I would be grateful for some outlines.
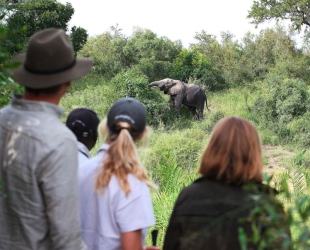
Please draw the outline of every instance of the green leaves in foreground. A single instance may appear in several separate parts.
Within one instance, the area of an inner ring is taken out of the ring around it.
[[[11,74],[8,70],[19,66],[21,64],[18,62],[9,62],[8,57],[9,59],[9,53],[1,46],[2,44],[3,39],[7,38],[10,34],[8,30],[6,28],[1,22],[4,18],[5,16],[6,15],[2,14],[0,20],[0,108],[8,103],[12,93],[21,88],[19,87],[15,84]],[[0,5],[0,14],[2,11],[2,9]]]
[[[275,190],[269,187],[269,182],[266,186],[259,187],[256,185],[248,185],[245,187],[251,194],[249,203],[253,204],[249,217],[245,219],[241,219],[241,221],[246,221],[251,223],[251,234],[247,235],[245,231],[241,226],[239,229],[239,240],[242,250],[253,249],[254,245],[256,250],[273,249],[291,249],[290,247],[292,242],[291,239],[290,229],[287,218],[281,203],[275,198]]]
[[[246,235],[242,227],[239,230],[239,240],[242,250],[246,250],[248,242],[258,244],[257,249],[310,249],[310,232],[309,228],[310,218],[310,172],[304,160],[305,151],[300,152],[293,161],[290,169],[285,173],[278,174],[273,178],[269,178],[265,180],[268,186],[272,185],[279,191],[277,197],[283,205],[284,211],[281,207],[281,204],[277,201],[269,200],[266,196],[256,195],[252,195],[252,201],[255,205],[248,220],[252,221],[252,225],[253,235]],[[260,227],[257,221],[262,222],[264,228]]]

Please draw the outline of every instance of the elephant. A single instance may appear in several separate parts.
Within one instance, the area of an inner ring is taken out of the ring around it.
[[[207,104],[207,100],[206,96],[204,92],[199,85],[193,84],[188,84],[181,81],[167,78],[149,83],[148,87],[157,87],[166,94],[170,96],[170,107],[175,109],[178,116],[180,114],[181,104],[183,104],[187,106],[191,112],[193,116],[198,118],[198,120],[203,119],[203,115],[204,105],[206,102],[206,108],[210,111]],[[199,110],[197,115],[196,110]]]

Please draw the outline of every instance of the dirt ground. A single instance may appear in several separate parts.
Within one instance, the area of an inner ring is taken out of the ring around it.
[[[285,170],[287,168],[289,168],[292,162],[292,158],[297,154],[295,153],[287,150],[281,147],[272,146],[266,145],[263,146],[264,164],[264,172],[271,174],[275,172],[281,172]]]

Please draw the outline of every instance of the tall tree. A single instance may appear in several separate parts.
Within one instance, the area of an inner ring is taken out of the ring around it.
[[[6,1],[14,3],[14,7],[11,12],[6,21],[6,23],[8,30],[20,30],[21,27],[26,27],[25,31],[12,36],[7,40],[5,45],[11,54],[15,54],[21,52],[25,47],[27,41],[29,37],[37,31],[47,28],[59,28],[63,29],[67,32],[68,23],[74,13],[74,10],[70,3],[63,4],[59,3],[55,0],[25,0],[21,1]]]
[[[77,54],[77,53],[83,46],[87,41],[88,36],[87,32],[84,28],[73,26],[71,29],[70,38],[73,45],[74,50],[75,54],[76,56]]]
[[[293,26],[296,30],[300,30],[302,26],[306,26],[307,31],[310,27],[310,1],[306,0],[256,0],[253,4],[249,13],[248,17],[254,20],[251,22],[257,25],[266,21],[274,19],[278,21],[279,20],[287,20],[291,21]]]
[[[196,33],[195,39],[198,40],[198,43],[192,46],[209,59],[211,64],[213,68],[220,70],[227,84],[234,85],[240,83],[240,75],[238,74],[240,67],[238,64],[242,54],[242,49],[240,44],[234,39],[234,35],[229,32],[221,32],[221,39],[219,43],[215,36],[209,34],[202,30],[200,33]]]
[[[102,34],[95,37],[90,37],[85,45],[79,52],[78,55],[86,58],[88,57],[93,58],[94,62],[93,71],[104,76],[109,79],[121,71],[122,68],[120,54],[122,53],[115,53],[114,48],[114,41],[119,38],[114,38],[112,32],[106,32]],[[122,49],[122,44],[120,49]]]

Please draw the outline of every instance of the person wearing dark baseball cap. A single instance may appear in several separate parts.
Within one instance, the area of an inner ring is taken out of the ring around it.
[[[80,233],[80,219],[78,207],[77,172],[78,162],[76,138],[59,119],[63,111],[57,106],[71,84],[71,81],[85,76],[90,70],[92,66],[92,59],[75,59],[72,45],[64,30],[51,28],[39,31],[31,36],[28,42],[26,53],[18,55],[11,61],[21,62],[20,66],[12,70],[14,76],[17,83],[24,87],[24,94],[20,96],[16,95],[12,97],[10,104],[1,110],[0,119],[0,180],[3,180],[3,187],[8,198],[0,198],[0,222],[1,228],[0,249],[56,249],[77,250],[86,249]]]
[[[79,174],[80,208],[82,224],[82,234],[88,250],[107,249],[142,249],[145,239],[147,228],[155,224],[152,204],[148,187],[156,188],[149,180],[145,169],[141,164],[137,152],[135,144],[138,140],[147,139],[148,130],[146,126],[146,110],[142,104],[133,98],[124,98],[115,102],[108,113],[107,119],[99,124],[99,133],[101,138],[105,138],[105,142],[99,149],[98,155],[83,163],[79,168]],[[144,249],[151,250],[159,250],[159,248],[153,246],[149,246]]]
[[[78,108],[71,111],[67,118],[66,122],[66,126],[74,133],[78,141],[77,143],[78,149],[78,159],[79,165],[91,157],[90,151],[96,143],[98,137],[98,133],[97,131],[99,123],[99,119],[94,111],[86,108]]]

